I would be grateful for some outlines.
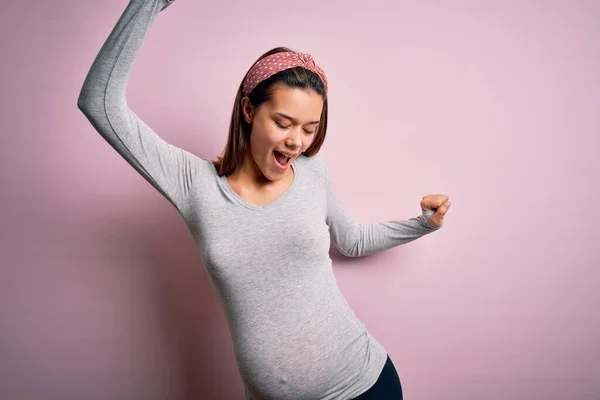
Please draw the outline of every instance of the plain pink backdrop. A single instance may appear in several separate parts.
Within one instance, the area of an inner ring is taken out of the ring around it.
[[[341,289],[359,317],[388,350],[397,367],[407,400],[543,399],[598,400],[600,396],[600,243],[598,231],[600,166],[600,3],[592,1],[351,2],[205,1],[178,0],[156,19],[135,61],[128,89],[128,104],[165,139],[205,158],[215,158],[223,148],[235,92],[248,67],[266,50],[281,45],[311,53],[328,74],[330,85],[330,125],[322,154],[332,173],[339,197],[357,221],[374,222],[418,216],[420,198],[427,193],[448,193],[453,203],[443,229],[411,243],[371,257],[349,260],[334,255],[334,269]],[[0,18],[1,70],[0,155],[0,399],[138,399],[142,400],[241,399],[243,392],[226,323],[191,236],[179,214],[100,137],[76,106],[79,91],[92,61],[127,4],[125,0],[96,1],[41,0],[5,3]]]

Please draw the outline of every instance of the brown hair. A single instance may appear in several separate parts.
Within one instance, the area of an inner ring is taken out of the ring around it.
[[[312,89],[323,97],[324,102],[319,124],[312,143],[302,154],[309,157],[317,154],[325,139],[327,127],[328,105],[324,84],[317,74],[302,67],[296,67],[281,71],[259,83],[248,96],[251,104],[255,107],[271,99],[273,92],[272,86],[276,83],[281,83],[291,88]],[[217,160],[213,162],[220,176],[232,174],[240,166],[247,151],[249,144],[251,127],[244,119],[242,107],[242,87],[249,70],[239,86],[235,99],[231,117],[227,142],[222,154]],[[265,53],[257,59],[253,65],[265,57],[277,53],[291,50],[285,47],[277,47]]]

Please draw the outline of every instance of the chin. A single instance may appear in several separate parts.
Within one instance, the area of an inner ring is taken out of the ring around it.
[[[282,179],[286,174],[287,170],[279,170],[275,163],[274,164],[273,156],[270,151],[269,154],[264,161],[261,171],[266,178],[271,181],[278,181]]]
[[[263,174],[267,180],[274,182],[276,182],[282,179],[284,175],[282,174],[275,173],[273,172],[268,170],[268,168],[266,168],[266,174],[264,169],[263,171],[262,169]]]
[[[280,180],[285,177],[286,171],[277,170],[279,169],[274,163],[272,158],[273,156],[272,152],[269,152],[267,156],[263,158],[261,163],[255,162],[255,164],[261,172],[265,179],[269,181],[275,182]],[[256,160],[258,158],[252,157]]]

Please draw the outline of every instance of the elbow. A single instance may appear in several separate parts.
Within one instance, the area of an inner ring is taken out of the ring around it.
[[[85,115],[89,115],[89,106],[88,106],[79,99],[77,102],[77,108]]]
[[[87,99],[82,89],[82,91],[77,100],[77,108],[85,115],[89,115],[92,107],[91,107],[89,99]]]
[[[93,108],[92,103],[92,99],[87,95],[86,94],[84,90],[82,89],[77,100],[77,107],[82,113],[86,115],[90,115],[91,111]]]
[[[102,94],[98,95],[98,90],[94,90],[94,87],[89,85],[88,83],[84,83],[77,99],[77,107],[84,115],[89,116],[95,114],[97,114],[99,110],[102,110],[103,96]]]

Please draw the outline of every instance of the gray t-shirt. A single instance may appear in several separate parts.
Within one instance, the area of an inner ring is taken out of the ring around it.
[[[259,206],[248,203],[234,192],[224,176],[219,176],[211,161],[196,156],[163,140],[130,109],[126,101],[126,85],[134,59],[154,18],[170,4],[165,0],[132,0],[97,55],[85,80],[77,105],[103,138],[180,212],[195,240],[230,327],[237,363],[249,399],[249,390],[264,399],[290,400],[309,399],[350,399],[364,392],[375,383],[386,361],[387,351],[367,330],[351,309],[337,286],[329,253],[331,243],[347,256],[359,257],[409,242],[435,230],[428,222],[431,210],[408,220],[360,225],[348,215],[336,197],[330,177],[321,158],[301,156],[293,162],[294,179],[288,190],[269,205]]]

